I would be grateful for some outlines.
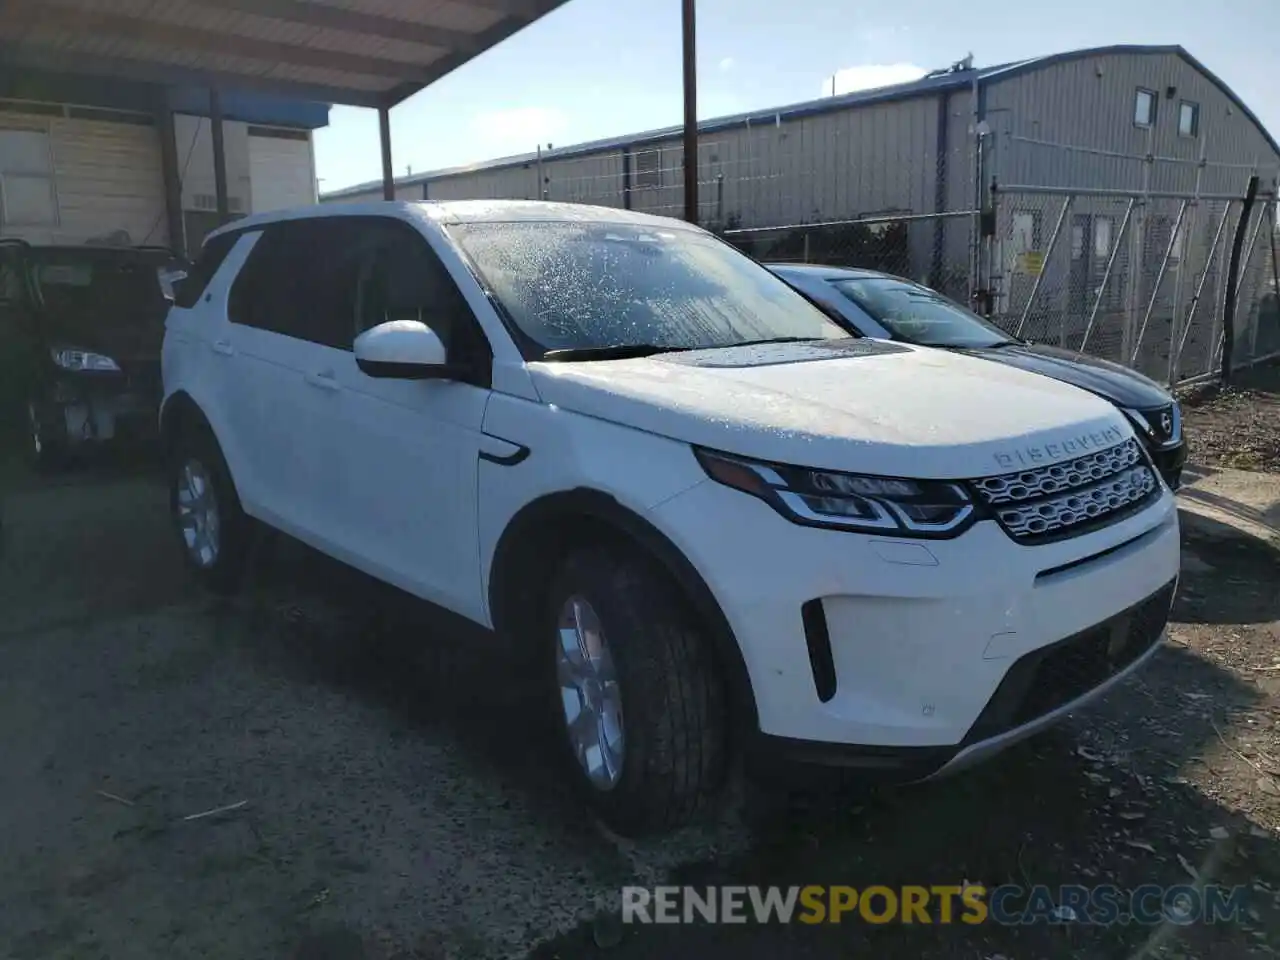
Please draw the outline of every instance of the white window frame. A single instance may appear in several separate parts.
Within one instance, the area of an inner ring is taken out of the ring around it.
[[[1156,122],[1158,107],[1158,93],[1152,89],[1140,87],[1136,89],[1133,105],[1133,121],[1135,126],[1144,129],[1153,128]],[[1146,113],[1146,121],[1139,119],[1139,106],[1144,96],[1149,98],[1149,107]]]
[[[1114,221],[1112,217],[1106,216],[1098,216],[1094,218],[1093,254],[1096,259],[1105,260],[1111,256],[1113,250],[1114,236]],[[1101,242],[1105,238],[1105,245]]]
[[[1199,136],[1200,126],[1200,105],[1194,101],[1183,100],[1179,102],[1178,113],[1178,136],[1194,139]],[[1189,129],[1184,130],[1183,118],[1188,111],[1190,116]]]
[[[634,163],[634,189],[659,189],[663,186],[662,167],[662,147],[655,147],[635,150],[632,155]],[[641,157],[645,158],[645,162],[641,163]]]
[[[51,133],[48,127],[0,126],[0,132],[11,132],[32,134],[44,137],[44,148],[45,168],[39,170],[18,165],[9,169],[0,156],[0,225],[8,227],[57,227],[60,223],[60,212],[56,187]],[[9,214],[9,195],[13,182],[30,181],[44,182],[48,191],[50,215],[49,219],[12,219]]]

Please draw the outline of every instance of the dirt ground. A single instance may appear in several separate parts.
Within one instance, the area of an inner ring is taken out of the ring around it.
[[[1190,458],[1198,465],[1275,472],[1280,469],[1280,367],[1274,363],[1248,369],[1237,374],[1231,387],[1225,389],[1216,385],[1191,391],[1183,398],[1184,424],[1190,440]]]
[[[671,838],[632,844],[609,836],[586,818],[546,759],[548,734],[530,691],[504,667],[487,638],[285,541],[262,549],[252,590],[231,601],[213,601],[190,583],[167,536],[163,487],[153,471],[130,467],[84,468],[50,482],[13,470],[4,481],[0,610],[0,957],[16,960],[184,957],[408,960],[415,958],[828,958],[864,956],[1024,960],[1275,956],[1280,947],[1280,558],[1280,414],[1280,368],[1235,393],[1193,400],[1186,413],[1197,468],[1183,502],[1184,568],[1168,644],[1146,670],[1087,713],[971,773],[928,786],[872,792],[826,772],[791,770],[766,782],[739,782],[716,818]],[[1184,927],[992,926],[626,926],[605,911],[624,884],[959,884],[1240,884],[1249,890],[1241,923]]]

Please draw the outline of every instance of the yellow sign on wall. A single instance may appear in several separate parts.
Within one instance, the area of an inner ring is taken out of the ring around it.
[[[1043,251],[1027,251],[1017,255],[1015,268],[1017,272],[1038,276],[1043,272],[1045,259]]]

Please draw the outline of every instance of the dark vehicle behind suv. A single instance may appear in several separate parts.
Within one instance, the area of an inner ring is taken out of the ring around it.
[[[1130,421],[1170,489],[1178,490],[1187,456],[1179,405],[1168,391],[1139,372],[1116,363],[1057,347],[1020,340],[932,289],[900,277],[866,269],[796,264],[766,264],[774,273],[836,315],[840,324],[857,335],[893,340],[960,352],[1038,373],[1084,389],[1113,403]]]
[[[154,433],[161,388],[159,362],[165,319],[170,301],[169,278],[182,275],[184,262],[162,247],[33,246],[19,240],[0,240],[0,368],[7,383],[4,400],[22,417],[30,452],[42,466],[56,463],[90,446],[124,437],[145,438]]]

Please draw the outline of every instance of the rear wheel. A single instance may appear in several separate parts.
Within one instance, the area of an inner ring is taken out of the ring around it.
[[[208,587],[220,592],[233,591],[242,580],[251,534],[251,520],[244,513],[217,443],[207,431],[197,430],[179,436],[171,453],[169,468],[170,505],[172,521],[186,563]]]
[[[568,764],[582,792],[607,824],[625,835],[679,827],[708,805],[724,778],[727,722],[723,684],[701,627],[665,574],[640,558],[618,549],[588,548],[570,554],[553,581],[548,597],[549,659],[554,667],[553,698]]]

